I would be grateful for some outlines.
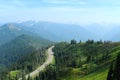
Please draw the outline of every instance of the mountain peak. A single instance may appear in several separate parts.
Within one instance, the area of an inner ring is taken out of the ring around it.
[[[16,26],[18,26],[18,25],[14,23],[9,23],[7,24],[6,24],[0,27],[2,28],[0,29],[4,28],[3,29],[11,30],[15,30],[20,31],[22,29]]]

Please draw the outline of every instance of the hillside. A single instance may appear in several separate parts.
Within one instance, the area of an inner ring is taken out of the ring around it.
[[[36,36],[36,38],[39,36],[35,33],[28,30],[26,30],[24,29],[23,25],[17,23],[8,23],[3,25],[3,26],[0,26],[0,45],[6,44],[5,43],[9,42],[19,36],[24,34],[31,35],[33,37],[33,36]],[[44,41],[44,40],[47,41],[47,40],[43,39],[42,41]],[[39,37],[41,37],[40,34]],[[46,44],[43,42],[43,44]],[[50,42],[48,41],[48,42]],[[37,40],[37,39],[36,39]],[[34,41],[35,42],[35,41]],[[41,42],[42,43],[42,42]]]
[[[30,54],[38,49],[43,47],[47,47],[49,45],[53,43],[53,42],[50,41],[39,37],[27,35],[21,35],[17,37],[13,40],[9,42],[4,44],[5,45],[0,46],[0,58],[1,56],[0,61],[0,69],[1,71],[5,69],[2,68],[6,68],[16,62],[24,56],[24,55],[29,54]]]
[[[89,40],[85,42],[82,42],[78,43],[74,40],[72,40],[71,43],[64,42],[56,44],[54,49],[55,55],[54,53],[55,59],[55,65],[50,65],[47,67],[45,68],[47,69],[39,74],[39,79],[46,80],[46,79],[53,80],[105,80],[107,79],[108,71],[110,64],[115,60],[117,56],[120,52],[120,43],[118,42],[109,42],[111,41],[104,42],[100,41],[94,42],[93,40]],[[46,76],[44,75],[47,74]]]
[[[23,34],[24,33],[26,33],[24,30],[18,27],[17,26],[16,24],[12,25],[14,24],[6,24],[0,27],[0,45],[4,44],[12,40],[16,37]]]

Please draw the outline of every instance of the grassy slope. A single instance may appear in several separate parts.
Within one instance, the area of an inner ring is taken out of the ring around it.
[[[104,68],[102,69],[101,69],[97,71],[95,71],[95,72],[85,76],[81,78],[82,77],[77,78],[77,76],[75,80],[106,80],[108,72],[108,68]],[[112,49],[111,57],[112,55],[111,60],[117,59],[116,58],[116,57],[120,52],[119,48],[120,49],[120,43],[118,43],[119,45],[116,47]],[[108,61],[112,62],[110,60],[105,62],[110,62]],[[66,80],[68,79],[69,80],[71,79],[66,78]]]
[[[87,75],[83,76],[82,76],[78,73],[81,73],[80,69],[74,69],[71,74],[72,75],[69,75],[65,77],[64,77],[60,80],[106,80],[108,71],[108,68],[103,68],[99,70]]]
[[[10,76],[12,77],[16,77],[16,75],[21,73],[21,71],[20,70],[16,70],[14,71],[10,71]]]
[[[102,63],[100,63],[100,67],[101,66],[103,67],[99,68],[95,71],[94,72],[87,75],[83,75],[85,76],[81,75],[81,70],[79,69],[73,69],[70,75],[66,76],[61,78],[61,80],[106,80],[107,78],[108,71],[109,69],[108,65],[114,60],[115,60],[117,55],[120,53],[120,43],[117,43],[117,46],[111,49],[110,52],[111,50],[110,56],[111,54],[111,58],[108,60]]]

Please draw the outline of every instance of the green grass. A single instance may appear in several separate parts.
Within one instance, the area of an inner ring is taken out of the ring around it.
[[[51,64],[55,65],[55,59],[53,55],[53,59]]]
[[[72,75],[62,78],[61,80],[106,80],[107,78],[108,69],[106,68],[102,69],[101,71],[101,69],[92,73],[91,73],[87,75],[82,76],[78,73],[81,73],[80,69],[74,69]],[[73,75],[73,73],[74,73],[74,74]]]
[[[11,71],[10,74],[10,76],[14,78],[15,76],[16,78],[16,75],[21,73],[21,71],[19,70],[14,70],[16,71]]]
[[[75,79],[78,80],[106,80],[107,78],[108,69],[105,69],[107,70],[95,72],[89,75],[83,77],[79,79]]]

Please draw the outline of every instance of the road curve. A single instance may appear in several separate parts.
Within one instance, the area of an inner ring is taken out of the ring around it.
[[[27,79],[30,74],[30,77],[34,77],[38,75],[40,71],[44,70],[46,66],[50,64],[51,63],[52,63],[54,56],[53,54],[55,53],[51,50],[55,47],[53,46],[52,46],[46,51],[47,53],[47,60],[40,66],[35,70],[32,72],[26,75],[26,77]],[[22,78],[18,79],[21,80],[22,80]]]

